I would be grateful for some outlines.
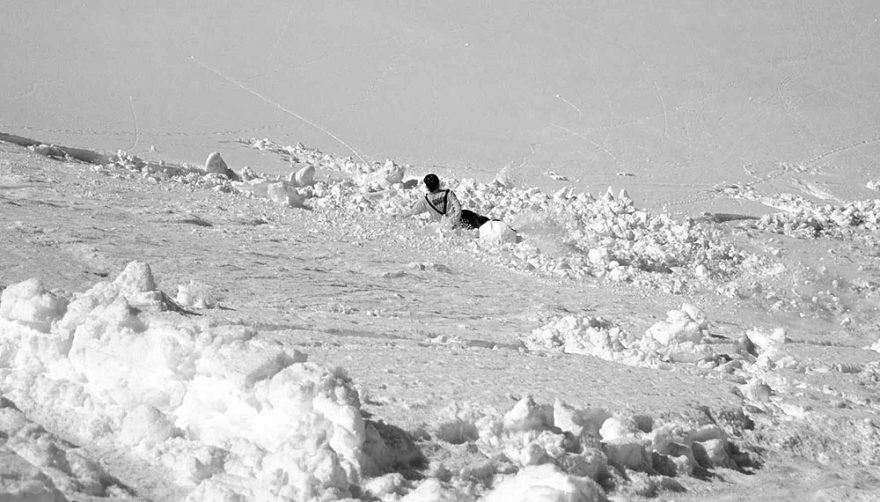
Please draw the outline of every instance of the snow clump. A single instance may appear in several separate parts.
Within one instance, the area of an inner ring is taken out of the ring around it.
[[[195,322],[176,312],[167,296],[158,290],[148,265],[132,261],[113,282],[102,282],[66,302],[45,291],[36,280],[13,285],[4,290],[0,311],[0,391],[28,413],[48,413],[70,417],[67,433],[80,440],[124,447],[141,460],[170,469],[175,485],[191,493],[191,500],[230,499],[322,500],[352,496],[351,488],[367,476],[375,476],[402,458],[394,445],[385,445],[380,427],[362,419],[358,394],[345,372],[307,362],[305,354],[261,340],[254,328]]]
[[[178,285],[178,292],[175,299],[177,303],[184,307],[191,308],[206,309],[215,308],[217,305],[217,301],[210,287],[203,283],[195,281],[191,281],[185,285]]]
[[[479,237],[484,241],[502,243],[517,243],[517,234],[510,226],[503,222],[498,220],[492,220],[483,224],[479,229]]]
[[[778,193],[771,196],[760,196],[752,189],[737,188],[727,191],[730,196],[756,201],[768,206],[782,209],[783,212],[767,214],[750,224],[760,230],[799,237],[813,238],[823,236],[839,238],[847,237],[857,230],[876,231],[880,226],[880,199],[850,201],[841,205],[819,204],[810,201],[801,196],[785,193]]]
[[[737,466],[737,448],[728,440],[728,433],[707,419],[708,424],[657,419],[647,415],[613,414],[602,408],[576,408],[558,400],[552,405],[539,404],[527,394],[505,413],[500,414],[493,410],[455,410],[457,429],[475,431],[464,436],[454,434],[456,441],[464,439],[475,456],[448,482],[455,486],[468,479],[477,489],[471,495],[483,494],[481,500],[593,501],[606,499],[604,488],[612,483],[622,490],[635,473],[643,473],[657,484],[662,484],[662,478],[690,475],[696,468],[733,467]],[[422,491],[420,486],[412,494]],[[458,500],[470,500],[469,496]]]
[[[681,309],[669,311],[666,320],[656,323],[647,330],[644,336],[638,336],[627,332],[610,321],[600,317],[561,316],[536,329],[522,341],[529,350],[547,350],[586,355],[637,366],[660,367],[667,363],[696,362],[713,359],[713,352],[703,339],[707,334],[707,321],[701,309],[689,304],[683,304]]]

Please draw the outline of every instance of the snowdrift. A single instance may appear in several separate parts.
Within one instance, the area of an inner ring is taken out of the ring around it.
[[[602,483],[629,470],[652,473],[660,469],[668,476],[688,475],[697,466],[736,466],[735,449],[722,429],[688,428],[680,424],[655,427],[654,418],[617,416],[603,409],[579,410],[560,402],[541,406],[527,395],[504,415],[490,410],[465,410],[435,428],[435,441],[473,444],[485,460],[453,472],[436,466],[424,482],[412,482],[400,474],[427,467],[412,440],[392,426],[364,419],[358,392],[343,370],[313,365],[301,351],[262,339],[254,328],[240,325],[217,325],[192,317],[158,288],[147,264],[133,261],[114,279],[67,298],[47,290],[37,279],[8,286],[0,297],[0,389],[7,400],[0,408],[2,431],[10,438],[0,449],[22,480],[1,485],[2,493],[64,501],[62,493],[125,494],[130,491],[74,446],[29,423],[26,415],[56,418],[56,426],[78,442],[125,453],[131,460],[165,472],[183,499],[192,500],[328,500],[367,495],[381,498],[403,495],[403,500],[472,500],[486,495],[487,500],[590,501],[606,500]],[[37,434],[51,455],[20,455],[34,449],[27,439]],[[714,452],[701,459],[699,451]]]
[[[350,487],[359,483],[362,476],[379,474],[394,453],[362,417],[357,393],[343,371],[310,364],[304,354],[260,341],[253,329],[242,326],[215,326],[190,320],[176,312],[175,304],[156,288],[149,266],[134,261],[112,282],[102,282],[67,302],[33,280],[5,288],[0,301],[0,372],[4,394],[26,410],[50,410],[70,418],[66,425],[79,440],[129,447],[138,457],[165,467],[179,486],[192,492],[193,500],[222,500],[234,493],[255,500],[282,498],[294,500],[350,496]]]

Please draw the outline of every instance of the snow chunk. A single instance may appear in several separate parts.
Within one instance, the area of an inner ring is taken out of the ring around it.
[[[209,286],[203,283],[195,281],[191,281],[186,285],[178,285],[178,292],[175,299],[177,303],[184,307],[189,308],[210,309],[216,307],[217,303],[215,298]]]
[[[647,450],[645,445],[646,441],[630,437],[622,437],[605,442],[605,450],[609,463],[619,467],[639,471],[648,471],[651,467],[651,455]]]
[[[289,186],[283,182],[279,182],[266,185],[267,197],[277,204],[287,207],[304,207],[305,197],[294,188]]]
[[[511,227],[502,221],[496,220],[490,220],[479,227],[479,233],[480,239],[487,242],[508,243],[517,243],[517,234]]]
[[[147,447],[152,447],[172,437],[174,429],[173,425],[161,411],[154,407],[146,405],[138,405],[127,413],[123,421],[119,439],[122,443],[134,446],[143,445]]]
[[[220,174],[225,176],[230,179],[236,179],[237,177],[235,173],[230,169],[225,161],[221,156],[219,152],[212,152],[206,160],[204,169],[207,174]]]
[[[514,477],[506,480],[501,483],[485,498],[485,502],[594,502],[607,500],[601,487],[591,479],[582,477],[577,477],[566,474],[552,464],[525,467]]]
[[[746,335],[751,343],[758,347],[760,351],[765,352],[778,349],[779,347],[787,342],[786,331],[782,328],[776,328],[768,335],[759,329],[754,328],[747,331]]]
[[[631,419],[626,419],[618,417],[610,417],[604,421],[598,433],[604,441],[609,441],[621,438],[630,438],[635,436],[640,432],[636,423]]]
[[[503,421],[504,429],[510,431],[517,431],[540,430],[548,426],[552,426],[553,421],[552,409],[546,406],[540,406],[536,404],[531,395],[526,395],[517,402],[511,410],[504,415]]]
[[[580,437],[586,434],[590,436],[597,437],[601,428],[604,423],[610,416],[608,412],[600,408],[591,408],[584,410],[574,408],[559,400],[555,400],[553,408],[553,419],[554,425],[564,431],[569,432],[576,437]]]
[[[8,286],[0,295],[0,317],[23,325],[44,333],[48,333],[53,322],[59,319],[64,315],[67,305],[67,300],[45,290],[43,284],[37,279],[30,279],[19,283]]]
[[[314,185],[315,181],[316,169],[314,165],[309,164],[302,167],[292,174],[290,181],[297,186],[304,187]]]
[[[707,321],[701,309],[689,304],[683,304],[681,310],[671,310],[667,312],[667,320],[656,323],[647,330],[646,334],[661,344],[667,346],[676,343],[687,342],[700,343],[707,328]]]

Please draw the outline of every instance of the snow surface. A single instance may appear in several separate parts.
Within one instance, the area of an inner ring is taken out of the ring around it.
[[[624,500],[877,499],[880,487],[877,387],[880,376],[877,304],[880,287],[878,173],[880,6],[870,0],[666,3],[505,2],[503,6],[456,1],[436,4],[280,1],[236,5],[197,0],[182,6],[164,1],[91,5],[19,2],[0,15],[0,111],[0,138],[29,149],[0,144],[0,499],[25,500]],[[478,232],[437,228],[423,220],[394,218],[421,195],[418,179],[436,171],[468,208],[502,221]]]
[[[679,493],[705,500],[746,491],[753,477],[780,481],[786,468],[831,470],[849,482],[786,487],[780,494],[826,493],[870,499],[878,485],[855,473],[876,472],[877,436],[872,395],[878,369],[870,303],[876,288],[859,277],[876,269],[870,216],[839,221],[831,233],[776,232],[757,220],[720,216],[680,219],[637,207],[627,193],[579,194],[446,178],[468,206],[516,224],[522,242],[485,242],[478,232],[439,230],[425,220],[392,218],[420,195],[406,169],[391,161],[365,165],[298,145],[288,148],[261,139],[248,144],[294,161],[289,177],[239,170],[230,178],[192,166],[153,163],[120,151],[101,166],[49,160],[59,149],[4,150],[5,266],[0,300],[0,386],[3,396],[3,454],[14,473],[2,486],[5,494],[55,500],[110,497],[173,500],[517,500],[586,500]],[[857,201],[839,206],[809,206],[822,222],[854,206],[870,215],[872,203]],[[280,199],[253,187],[276,185],[288,196]],[[834,253],[815,249],[820,238]],[[728,480],[703,481],[712,472]]]

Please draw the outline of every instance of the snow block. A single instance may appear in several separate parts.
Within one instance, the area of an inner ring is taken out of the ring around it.
[[[517,243],[517,234],[511,227],[502,221],[494,220],[490,220],[479,227],[479,233],[480,239],[487,242],[504,243]]]
[[[708,468],[717,467],[724,467],[735,468],[736,465],[729,456],[727,450],[727,442],[722,439],[713,439],[705,441],[693,443],[692,447],[695,460],[701,465]]]
[[[635,421],[631,419],[616,417],[610,417],[604,421],[599,431],[599,434],[603,441],[608,441],[621,438],[631,438],[636,436],[640,431]]]
[[[64,315],[67,305],[67,301],[46,290],[38,279],[31,279],[8,286],[0,295],[0,317],[20,324],[43,333],[49,333],[52,322],[59,319]]]
[[[580,453],[568,453],[559,458],[557,463],[565,472],[571,475],[581,477],[588,477],[594,480],[597,480],[606,475],[608,466],[607,456],[602,451],[595,448],[586,448]]]
[[[504,415],[503,420],[504,429],[508,431],[518,431],[541,430],[548,426],[552,426],[552,410],[545,406],[540,406],[536,404],[531,395],[526,395],[515,404],[513,408]]]
[[[267,185],[267,197],[277,204],[287,207],[302,207],[306,198],[293,188],[288,186],[283,182],[278,182]]]
[[[205,167],[206,173],[221,174],[230,179],[237,179],[236,174],[228,166],[221,156],[219,152],[212,152],[206,160]]]
[[[690,304],[683,304],[681,309],[668,311],[666,320],[655,323],[646,332],[646,336],[655,340],[662,345],[666,346],[678,343],[691,342],[696,344],[701,342],[706,328],[706,320],[702,311]]]
[[[620,468],[626,468],[638,471],[645,471],[649,470],[652,464],[652,459],[645,447],[644,441],[633,438],[620,438],[609,441],[605,443],[605,450],[609,463]]]
[[[601,408],[597,408],[577,409],[559,400],[555,400],[553,408],[553,421],[554,425],[564,431],[569,432],[576,437],[581,437],[585,434],[595,437],[599,435],[599,430],[606,419],[610,418],[610,414],[605,410]]]
[[[216,307],[217,302],[208,285],[192,280],[186,285],[178,285],[178,292],[175,301],[183,307],[190,308],[208,309]]]
[[[291,175],[290,181],[297,186],[304,187],[314,185],[315,181],[316,169],[314,165],[310,164],[303,166]]]
[[[598,502],[607,500],[604,491],[596,482],[588,478],[571,476],[559,470],[555,465],[549,464],[526,467],[521,470],[513,477],[502,482],[485,497],[485,502]]]
[[[401,182],[405,174],[405,167],[396,164],[389,159],[385,161],[383,166],[377,173],[381,178],[383,182],[390,185]]]

